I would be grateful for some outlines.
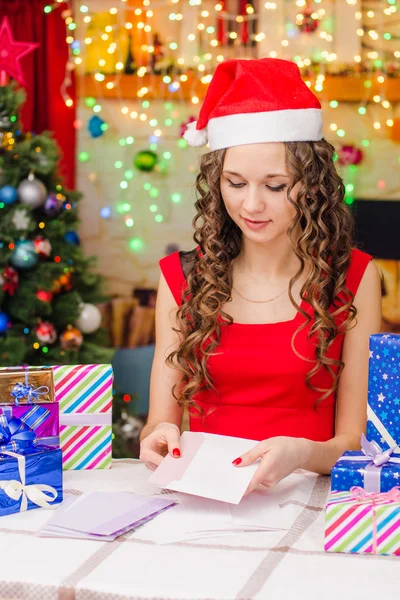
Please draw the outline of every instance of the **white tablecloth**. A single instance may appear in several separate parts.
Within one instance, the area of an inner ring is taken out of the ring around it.
[[[398,599],[400,592],[400,558],[362,555],[328,554],[323,551],[323,508],[328,494],[330,481],[328,477],[316,476],[307,504],[284,500],[297,506],[297,515],[288,531],[240,533],[221,538],[161,545],[142,540],[133,540],[131,533],[110,543],[84,540],[41,538],[36,532],[49,516],[44,509],[0,518],[0,598],[10,600],[120,600],[124,599],[237,600],[263,599],[274,600],[345,600]],[[149,473],[143,465],[134,460],[115,460],[110,471],[70,471],[64,473],[64,489],[67,494],[80,494],[85,491],[98,490],[135,491],[139,493],[154,493],[155,488],[147,483]]]

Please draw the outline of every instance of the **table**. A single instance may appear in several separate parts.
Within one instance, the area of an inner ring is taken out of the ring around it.
[[[323,553],[323,508],[329,491],[330,477],[307,474],[314,478],[308,502],[288,501],[298,505],[298,513],[288,531],[242,533],[221,538],[161,545],[134,539],[128,534],[110,543],[84,540],[42,538],[37,535],[38,528],[48,519],[48,512],[43,509],[2,517],[0,523],[1,564],[0,569],[0,600],[120,600],[124,599],[215,600],[285,600],[291,598],[298,600],[367,600],[378,597],[387,600],[399,598],[400,562],[399,557],[337,554]],[[64,473],[64,489],[66,494],[80,495],[84,491],[102,490],[131,491],[150,495],[157,489],[146,481],[150,473],[144,465],[133,459],[113,460],[112,470],[102,471],[70,471]]]

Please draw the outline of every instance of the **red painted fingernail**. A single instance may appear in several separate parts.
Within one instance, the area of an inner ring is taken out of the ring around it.
[[[232,464],[237,466],[238,465],[242,462],[242,458],[239,458],[235,459],[232,463]]]
[[[175,457],[180,457],[181,455],[181,453],[179,449],[178,448],[174,448],[176,449],[173,449],[172,455]]]

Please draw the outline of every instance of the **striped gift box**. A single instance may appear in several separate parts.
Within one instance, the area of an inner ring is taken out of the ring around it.
[[[325,551],[334,552],[384,554],[400,555],[400,488],[393,488],[390,492],[369,494],[359,487],[354,487],[349,491],[335,491],[331,493],[325,509]]]
[[[111,365],[76,365],[72,366],[54,366],[53,371],[55,394],[60,410],[60,442],[63,455],[63,469],[102,469],[111,467],[112,449],[112,396],[113,374]]]

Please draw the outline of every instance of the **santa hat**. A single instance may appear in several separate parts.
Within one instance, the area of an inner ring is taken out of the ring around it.
[[[260,59],[236,59],[224,61],[218,65],[206,93],[197,121],[189,123],[183,137],[193,146],[203,146],[209,144],[211,151],[239,145],[268,142],[315,141],[322,139],[322,124],[321,105],[318,99],[309,89],[302,79],[298,67],[295,63],[280,59],[264,58]]]

